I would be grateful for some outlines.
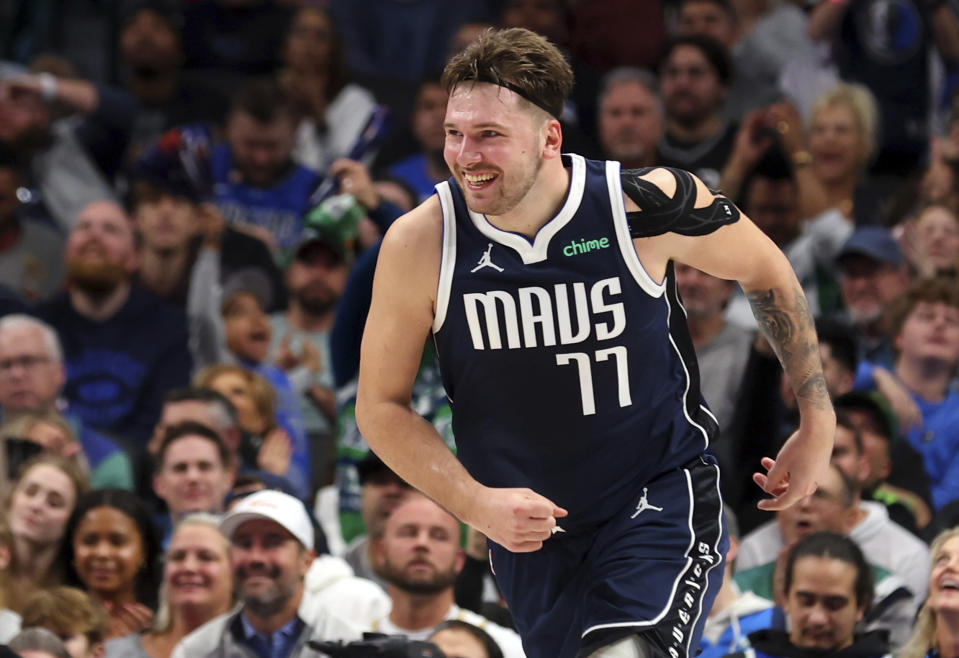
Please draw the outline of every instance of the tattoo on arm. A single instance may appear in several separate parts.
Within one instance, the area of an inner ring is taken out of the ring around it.
[[[747,297],[762,331],[778,356],[793,386],[798,399],[805,399],[819,408],[831,406],[822,371],[818,346],[812,317],[802,289],[797,287],[792,291],[793,303],[789,304],[782,292],[772,289],[747,291]]]

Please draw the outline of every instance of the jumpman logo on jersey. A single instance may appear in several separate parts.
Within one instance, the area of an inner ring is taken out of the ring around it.
[[[500,272],[504,272],[503,268],[496,265],[491,261],[491,255],[492,243],[488,243],[488,247],[481,258],[479,260],[477,266],[472,269],[471,274],[476,272],[484,267],[490,267]]]
[[[646,510],[663,511],[663,507],[654,506],[649,503],[647,498],[648,488],[644,486],[643,490],[643,494],[638,503],[635,512],[630,518],[634,518]]]

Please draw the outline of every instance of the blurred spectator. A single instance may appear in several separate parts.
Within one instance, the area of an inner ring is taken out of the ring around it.
[[[845,318],[856,330],[858,345],[858,358],[891,369],[894,359],[890,338],[882,321],[882,312],[908,285],[908,274],[901,251],[888,230],[881,227],[870,226],[857,229],[840,249],[837,259],[840,275],[839,279]]]
[[[882,111],[879,157],[872,170],[878,173],[900,176],[906,174],[917,164],[925,149],[929,133],[930,100],[934,98],[933,90],[936,86],[930,56],[934,46],[943,57],[953,61],[959,56],[959,18],[948,3],[923,0],[903,0],[893,3],[882,0],[855,0],[851,2],[819,3],[810,13],[808,33],[814,39],[831,44],[840,78],[863,84],[876,96]]]
[[[259,0],[202,0],[185,4],[183,38],[185,57],[185,68],[202,71],[212,78],[216,76],[228,76],[235,82],[239,76],[257,76],[270,74],[277,68],[293,10],[288,4]]]
[[[387,167],[386,171],[389,175],[405,182],[416,191],[420,202],[433,194],[435,184],[448,178],[450,173],[444,159],[445,131],[444,126],[448,93],[440,84],[438,79],[430,78],[421,82],[417,91],[411,119],[411,131],[419,147],[419,151]]]
[[[411,490],[410,486],[390,469],[375,453],[370,452],[366,457],[357,463],[356,467],[361,487],[361,514],[365,531],[351,540],[343,556],[356,575],[369,579],[386,588],[386,582],[373,567],[373,544],[382,538],[386,522],[389,516]]]
[[[159,302],[155,296],[131,283],[139,260],[132,223],[122,208],[110,201],[96,201],[82,210],[68,239],[65,252],[68,274],[68,291],[39,307],[38,313],[57,330],[63,347],[67,376],[64,392],[73,412],[85,423],[121,441],[134,452],[143,448],[159,416],[163,398],[167,391],[188,381],[191,366],[185,314]]]
[[[208,155],[192,149],[193,132],[175,129],[165,134],[159,143],[147,151],[135,164],[130,175],[131,208],[141,241],[141,257],[136,280],[169,303],[186,311],[190,321],[191,349],[197,366],[220,362],[225,356],[221,338],[222,326],[218,310],[218,290],[224,287],[253,286],[264,293],[269,308],[278,309],[284,306],[286,297],[280,274],[269,251],[262,241],[226,225],[218,210],[204,200],[210,193],[203,188],[202,176],[189,166],[194,155],[196,167],[209,167]]]
[[[236,471],[235,460],[222,438],[216,431],[202,424],[190,421],[168,427],[165,432],[156,457],[153,487],[157,496],[166,503],[167,513],[156,519],[161,539],[161,547],[166,548],[173,532],[183,518],[190,514],[199,512],[218,513],[223,511],[225,498],[233,484]]]
[[[443,621],[427,639],[437,645],[447,658],[503,658],[503,652],[492,637],[481,627],[456,619]]]
[[[925,527],[931,520],[929,481],[921,456],[909,443],[898,435],[891,409],[883,397],[878,392],[866,393],[852,391],[833,399],[837,413],[842,414],[857,431],[861,439],[862,449],[869,467],[866,476],[862,482],[862,495],[864,500],[870,500],[884,504],[892,520],[909,529]]]
[[[255,493],[241,500],[221,521],[220,528],[230,541],[230,561],[240,606],[230,613],[216,618],[186,636],[177,646],[172,655],[176,658],[209,658],[222,655],[269,655],[275,642],[278,654],[294,658],[306,657],[313,652],[306,647],[306,640],[353,640],[361,634],[348,623],[325,611],[308,621],[299,616],[298,609],[304,595],[304,578],[315,557],[313,528],[305,508],[299,500],[280,492],[267,490]]]
[[[913,617],[926,594],[926,581],[916,557],[927,554],[927,546],[915,536],[890,520],[883,504],[862,501],[858,482],[847,475],[835,458],[818,491],[789,509],[778,511],[776,520],[768,522],[745,537],[741,543],[737,565],[737,582],[742,586],[779,601],[776,579],[777,562],[781,560],[783,548],[788,548],[797,540],[813,532],[827,530],[847,535],[859,545],[870,563],[878,568],[877,583],[890,574],[895,577],[879,589],[885,602],[870,613],[870,625],[888,627],[897,643],[904,641]],[[853,444],[855,431],[840,424],[836,433],[836,442],[840,449],[853,456],[852,461],[859,461]],[[899,586],[909,591],[896,593]]]
[[[182,69],[184,61],[182,26],[179,16],[158,0],[135,4],[134,9],[122,17],[118,47],[122,78],[126,89],[140,104],[130,130],[127,160],[133,162],[146,147],[166,131],[174,126],[199,122],[221,122],[227,111],[228,101],[222,88]]]
[[[296,111],[289,97],[275,81],[263,78],[247,84],[237,90],[226,123],[226,142],[215,145],[212,155],[213,200],[228,223],[244,225],[271,246],[286,249],[291,248],[300,234],[302,218],[310,206],[310,199],[320,179],[317,173],[292,161],[298,122]]]
[[[724,119],[721,112],[732,73],[729,55],[721,44],[706,36],[695,35],[676,38],[668,47],[660,71],[660,90],[665,112],[665,132],[658,146],[659,160],[658,164],[686,169],[697,175],[709,188],[718,186],[721,172],[733,148],[737,125]]]
[[[196,385],[216,391],[228,399],[236,411],[237,424],[244,437],[241,451],[245,456],[244,462],[249,468],[251,457],[255,468],[286,478],[299,496],[305,500],[310,495],[310,448],[299,417],[288,413],[277,405],[277,390],[264,376],[246,366],[219,364],[208,368],[198,373],[195,379]]]
[[[164,562],[163,588],[161,589],[159,609],[151,629],[143,633],[134,633],[106,642],[104,658],[124,658],[154,656],[169,657],[175,647],[186,635],[212,619],[227,613],[234,604],[232,577],[229,558],[229,543],[219,530],[217,518],[207,514],[195,514],[186,517],[177,525],[170,542]]]
[[[908,245],[903,245],[905,254],[912,268],[919,277],[930,277],[940,275],[956,275],[959,264],[959,218],[955,210],[944,204],[934,203],[925,206],[914,219],[908,222],[907,232],[911,233],[912,239]]]
[[[956,655],[956,648],[959,643],[956,636],[957,628],[954,617],[956,612],[955,593],[959,577],[959,528],[953,528],[942,531],[932,542],[928,581],[929,585],[929,595],[919,614],[911,637],[898,653],[901,658],[923,658],[933,654],[945,657]]]
[[[828,532],[819,532],[803,538],[790,550],[784,567],[783,582],[785,599],[783,607],[789,621],[789,631],[770,629],[755,631],[749,635],[752,650],[732,654],[737,658],[752,654],[767,656],[829,655],[863,658],[880,658],[889,654],[889,644],[883,631],[878,630],[860,634],[855,631],[874,600],[873,573],[863,554],[856,543],[841,535]]]
[[[337,158],[350,157],[352,148],[360,138],[369,118],[376,108],[376,100],[369,91],[348,79],[343,44],[328,11],[318,6],[302,6],[296,11],[285,39],[283,51],[283,67],[279,74],[279,80],[301,117],[297,131],[294,159],[301,164],[317,172],[325,172]],[[374,153],[368,152],[364,159],[368,164],[373,159]]]
[[[598,99],[598,140],[606,158],[621,161],[623,168],[637,168],[653,166],[657,159],[656,145],[662,137],[663,127],[663,107],[658,95],[657,81],[654,75],[647,70],[630,67],[619,67],[612,70],[603,78]]]
[[[453,585],[464,562],[464,555],[459,546],[459,524],[455,518],[425,496],[417,494],[404,498],[389,516],[381,538],[373,542],[374,566],[388,584],[387,591],[393,603],[392,611],[374,624],[370,630],[392,634],[402,634],[418,641],[427,638],[439,624],[448,619],[459,619],[480,627],[493,637],[507,658],[525,658],[521,642],[515,631],[499,626],[470,611],[461,609],[454,602]]]
[[[674,267],[676,285],[685,311],[687,324],[699,367],[701,392],[720,427],[720,434],[711,443],[711,447],[728,476],[734,478],[749,477],[745,472],[741,472],[735,456],[736,435],[731,431],[734,412],[740,393],[742,380],[755,333],[738,325],[727,322],[725,312],[734,291],[735,283],[712,276],[687,265],[676,263]]]
[[[890,333],[896,353],[895,376],[906,388],[921,412],[921,422],[908,429],[908,439],[911,445],[922,454],[930,482],[933,507],[937,510],[959,497],[959,393],[950,391],[949,384],[959,360],[959,291],[953,278],[942,277],[934,279],[917,280],[888,308]]]
[[[12,146],[19,161],[26,169],[21,193],[32,211],[43,217],[50,217],[61,230],[68,231],[83,208],[94,201],[114,198],[113,190],[69,121],[53,121],[51,99],[76,93],[81,96],[71,104],[85,103],[89,107],[93,106],[95,88],[90,83],[65,81],[17,73],[4,77],[0,70],[0,140]]]
[[[145,505],[131,492],[114,489],[101,489],[81,496],[67,523],[65,553],[69,567],[67,583],[83,588],[101,604],[110,618],[106,640],[144,630],[152,619],[156,608],[159,584],[161,551],[158,534]]]
[[[21,610],[29,594],[38,589],[63,584],[69,567],[62,546],[66,540],[66,525],[78,499],[88,491],[89,485],[84,475],[72,462],[55,455],[41,455],[30,460],[21,467],[6,501],[4,515],[8,521],[12,538],[9,562],[5,567],[6,605],[13,610]]]
[[[90,473],[89,465],[75,436],[72,429],[64,417],[55,411],[27,411],[5,420],[0,425],[0,437],[9,453],[13,444],[26,441],[36,445],[40,450],[39,454],[55,454],[73,461],[88,478]]]
[[[748,635],[753,631],[770,627],[773,621],[773,602],[750,591],[741,591],[733,578],[734,567],[739,547],[740,534],[736,518],[729,508],[724,506],[724,519],[730,543],[727,553],[723,562],[724,576],[721,588],[708,615],[699,647],[698,658],[719,658],[724,655],[748,649],[750,645]]]
[[[327,221],[321,207],[306,217],[303,230],[285,272],[290,302],[286,313],[275,313],[270,316],[272,331],[270,357],[273,364],[285,372],[297,396],[305,429],[309,438],[313,457],[313,470],[321,487],[332,480],[335,447],[333,437],[336,406],[330,347],[330,336],[336,316],[336,308],[355,257],[355,230],[342,231]]]
[[[17,153],[7,144],[0,141],[0,279],[20,297],[31,302],[48,298],[61,289],[64,278],[64,270],[62,258],[63,237],[47,223],[31,216],[30,207],[24,203],[26,195],[25,174],[19,163]]]
[[[0,411],[5,419],[29,412],[57,414],[60,408],[82,448],[84,458],[90,469],[91,485],[95,488],[113,487],[130,489],[133,485],[132,465],[128,456],[112,441],[83,423],[79,417],[72,413],[60,398],[66,375],[60,343],[52,328],[40,320],[24,315],[8,315],[0,320]]]
[[[97,604],[83,591],[72,587],[61,586],[34,593],[27,602],[23,612],[22,624],[24,628],[45,628],[61,639],[71,658],[102,658],[104,654],[103,644],[108,628],[108,619],[101,607]]]

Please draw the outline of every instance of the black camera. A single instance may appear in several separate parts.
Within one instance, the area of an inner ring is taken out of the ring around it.
[[[4,441],[4,448],[6,452],[7,470],[7,478],[12,481],[16,478],[21,466],[27,461],[33,457],[43,452],[43,446],[32,440],[24,438],[10,437]]]
[[[344,644],[340,641],[334,642],[309,642],[309,647],[315,650],[326,654],[334,658],[445,658],[445,654],[435,645],[429,642],[410,640],[404,635],[387,635],[375,633],[364,633],[363,639]]]

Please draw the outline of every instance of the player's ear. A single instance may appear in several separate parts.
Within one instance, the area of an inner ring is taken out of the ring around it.
[[[549,118],[544,125],[545,141],[543,148],[543,158],[556,158],[560,157],[562,150],[562,128],[560,122],[554,118]]]

